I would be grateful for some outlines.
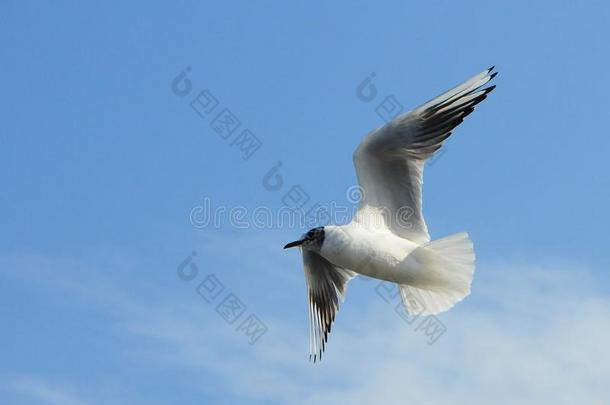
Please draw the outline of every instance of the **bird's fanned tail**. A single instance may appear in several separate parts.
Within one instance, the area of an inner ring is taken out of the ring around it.
[[[421,267],[421,278],[416,286],[406,285],[400,285],[401,297],[408,313],[412,315],[433,315],[447,310],[469,295],[475,267],[475,255],[473,245],[467,233],[463,232],[440,239],[431,242],[418,248],[408,258]]]

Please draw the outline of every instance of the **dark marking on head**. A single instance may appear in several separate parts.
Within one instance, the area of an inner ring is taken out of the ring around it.
[[[303,235],[304,244],[310,247],[314,247],[318,249],[321,249],[323,243],[325,238],[325,233],[323,225],[322,227],[317,227],[310,230]]]

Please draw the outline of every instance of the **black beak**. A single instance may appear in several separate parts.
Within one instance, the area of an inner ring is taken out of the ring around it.
[[[304,240],[296,240],[298,241],[291,242],[285,245],[284,248],[285,249],[286,249],[299,246],[303,244],[304,242]]]

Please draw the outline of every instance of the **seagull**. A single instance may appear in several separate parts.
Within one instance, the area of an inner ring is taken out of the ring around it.
[[[285,245],[284,249],[297,247],[301,250],[308,292],[310,360],[321,360],[336,315],[345,295],[348,282],[358,274],[397,284],[405,310],[410,315],[432,315],[448,310],[469,294],[475,267],[474,246],[466,231],[431,241],[422,210],[422,189],[424,164],[443,144],[453,131],[496,86],[485,87],[497,74],[492,67],[413,110],[400,115],[385,125],[369,132],[352,155],[362,196],[358,209],[351,222],[346,225],[329,225],[311,229],[298,240]]]

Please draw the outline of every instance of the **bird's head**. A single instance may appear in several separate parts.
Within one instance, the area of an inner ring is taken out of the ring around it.
[[[284,249],[300,246],[302,248],[310,250],[319,251],[321,248],[324,241],[325,235],[324,227],[317,227],[310,230],[306,233],[302,235],[300,239],[289,243],[284,246]]]

